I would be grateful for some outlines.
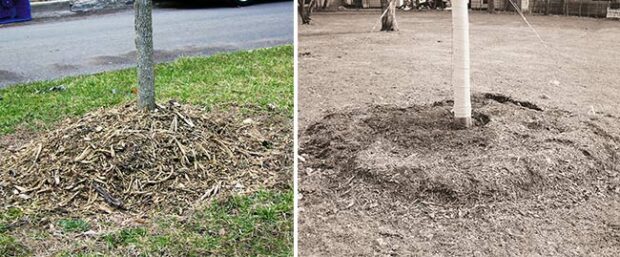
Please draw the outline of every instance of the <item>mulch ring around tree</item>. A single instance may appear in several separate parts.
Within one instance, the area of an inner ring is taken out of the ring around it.
[[[449,203],[468,203],[503,199],[554,191],[558,194],[579,198],[597,192],[619,191],[620,151],[620,119],[612,116],[603,116],[582,121],[561,110],[543,110],[535,104],[517,101],[503,95],[485,94],[473,96],[473,111],[474,127],[464,131],[453,124],[452,101],[437,102],[431,105],[402,108],[393,106],[375,106],[367,110],[355,110],[351,112],[331,114],[307,129],[302,152],[308,155],[311,161],[307,166],[317,169],[335,169],[343,179],[355,177],[394,193],[395,197],[413,199],[428,199]]]
[[[373,250],[382,254],[404,254],[415,252],[425,257],[438,253],[459,256],[471,255],[486,238],[498,238],[487,245],[490,252],[500,252],[509,244],[521,250],[516,255],[530,256],[529,247],[540,247],[542,255],[549,256],[560,253],[564,249],[574,249],[576,242],[586,251],[612,252],[619,244],[620,210],[616,201],[620,198],[620,118],[607,114],[596,113],[580,116],[559,109],[544,109],[534,104],[495,94],[479,94],[472,97],[474,126],[468,129],[461,129],[453,125],[452,101],[404,107],[380,105],[331,113],[307,128],[301,138],[300,194],[304,195],[299,206],[304,209],[300,219],[301,228],[309,235],[300,249],[317,254],[336,254],[336,249],[324,250],[330,246],[320,244],[330,238],[341,238],[344,234],[332,234],[318,225],[340,227],[350,240],[341,243],[355,245],[342,251],[352,255]],[[384,230],[373,230],[374,223],[357,230],[347,230],[345,224],[359,224],[367,220],[376,221],[397,236],[383,236]],[[369,238],[377,238],[392,245],[372,248]],[[515,231],[524,236],[506,240],[500,235]],[[580,234],[574,231],[588,232],[593,242],[580,240]],[[564,247],[545,249],[544,242],[553,242]],[[560,233],[563,237],[540,232],[539,227]],[[497,223],[502,219],[515,221],[509,225]],[[596,225],[582,225],[581,220],[587,220]],[[368,249],[358,248],[364,244],[369,245]]]
[[[164,106],[160,105],[153,111],[142,111],[133,104],[88,113],[82,117],[65,121],[57,129],[37,135],[27,144],[16,149],[0,149],[0,199],[2,206],[60,213],[110,213],[120,211],[141,212],[151,210],[182,212],[216,196],[237,193],[250,193],[262,188],[284,188],[290,186],[292,177],[292,121],[285,115],[268,115],[242,111],[233,107],[225,110],[207,111],[201,108],[171,101]]]

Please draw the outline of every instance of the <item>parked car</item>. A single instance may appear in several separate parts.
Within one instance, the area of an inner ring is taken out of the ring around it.
[[[235,4],[239,5],[240,6],[247,6],[255,3],[255,0],[229,0],[231,1]]]

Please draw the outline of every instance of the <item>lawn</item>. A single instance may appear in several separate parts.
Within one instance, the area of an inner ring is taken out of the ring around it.
[[[30,228],[25,231],[12,232],[11,224],[18,224],[26,219],[26,215],[17,209],[10,209],[0,214],[0,256],[33,256],[35,251],[41,254],[41,249],[31,249],[28,244],[44,245],[43,241],[54,240],[65,241],[72,238],[73,242],[60,242],[61,249],[45,253],[54,256],[210,256],[292,256],[293,232],[293,192],[290,190],[285,192],[262,191],[248,196],[236,196],[220,200],[198,209],[191,215],[184,217],[163,214],[141,225],[135,225],[110,229],[104,232],[94,233],[93,226],[106,226],[105,222],[89,222],[87,217],[61,219],[47,225],[57,227],[57,231],[50,233],[44,228],[36,228],[31,225],[22,225]],[[33,216],[27,219],[42,220]]]
[[[173,99],[183,103],[188,103],[211,107],[224,107],[232,105],[253,105],[268,109],[272,106],[292,116],[293,104],[293,46],[280,47],[227,54],[221,54],[205,58],[182,58],[170,63],[158,65],[156,69],[156,86],[157,98],[162,101]],[[126,69],[119,71],[107,72],[95,75],[81,76],[14,86],[0,90],[0,135],[14,132],[16,128],[35,129],[48,128],[56,122],[68,117],[82,115],[97,108],[116,105],[132,101],[136,98],[135,91],[137,81],[135,69]]]
[[[248,194],[224,194],[183,214],[163,213],[121,213],[81,215],[36,212],[6,205],[0,210],[0,256],[288,256],[293,256],[293,193],[292,186],[282,188],[267,188]],[[207,110],[224,110],[233,106],[258,115],[276,115],[293,118],[293,47],[289,45],[279,47],[203,57],[182,58],[156,67],[156,89],[158,101],[164,103],[171,100],[203,107]],[[0,141],[17,133],[35,136],[62,125],[66,119],[78,117],[100,108],[108,108],[133,102],[135,98],[136,77],[135,68],[117,71],[13,86],[0,90]]]

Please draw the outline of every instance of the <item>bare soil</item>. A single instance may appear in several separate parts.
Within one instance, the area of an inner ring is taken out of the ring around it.
[[[409,12],[398,13],[399,33],[368,33],[378,18],[378,13],[315,14],[312,25],[300,27],[300,62],[299,103],[301,128],[300,205],[299,243],[301,256],[616,256],[620,249],[620,106],[620,74],[616,71],[620,61],[620,22],[568,17],[528,17],[548,46],[543,45],[518,16],[508,14],[492,15],[474,12],[471,16],[473,97],[475,126],[467,130],[456,129],[452,124],[450,80],[450,12]]]

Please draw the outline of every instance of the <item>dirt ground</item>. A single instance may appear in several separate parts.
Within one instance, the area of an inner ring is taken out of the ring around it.
[[[398,16],[399,33],[369,33],[378,18],[379,13],[320,13],[313,16],[314,25],[300,26],[299,47],[299,108],[302,162],[300,168],[300,256],[616,256],[620,249],[620,130],[620,74],[617,69],[620,64],[620,22],[585,18],[530,16],[529,20],[546,42],[545,47],[518,16],[510,14],[491,15],[475,12],[471,14],[471,45],[474,116],[477,125],[468,131],[451,127],[451,94],[450,84],[451,18],[449,12],[400,12]]]

